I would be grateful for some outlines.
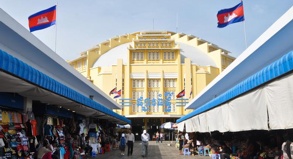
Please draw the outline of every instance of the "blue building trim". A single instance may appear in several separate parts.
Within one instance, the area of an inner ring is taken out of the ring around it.
[[[224,103],[245,93],[256,88],[261,85],[266,83],[279,77],[293,70],[293,51],[290,51],[290,52],[283,56],[278,60],[269,65],[253,75],[249,77],[240,83],[236,85],[221,95],[203,105],[196,109],[192,112],[176,120],[178,121],[175,122],[179,123],[190,118],[216,107]]]
[[[50,91],[71,100],[89,107],[106,114],[127,123],[131,123],[131,121],[123,116],[122,116],[118,114],[98,103],[86,97],[74,90],[66,86],[32,67],[18,59],[1,50],[0,51],[0,70],[2,70],[17,77],[25,80],[33,84]]]

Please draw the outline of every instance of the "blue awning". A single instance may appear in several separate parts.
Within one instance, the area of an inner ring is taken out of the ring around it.
[[[293,51],[291,51],[279,59],[248,78],[240,83],[236,85],[221,95],[203,105],[196,109],[192,112],[178,119],[176,122],[179,123],[190,118],[209,110],[218,106],[219,105],[224,103],[245,93],[256,88],[261,85],[266,83],[279,77],[293,70]]]
[[[71,100],[98,111],[112,117],[127,123],[131,123],[131,121],[123,116],[120,115],[116,113],[102,105],[94,101],[72,89],[59,82],[55,80],[43,73],[37,70],[18,59],[1,50],[0,51],[0,70],[2,70],[7,73],[24,80],[39,87]]]

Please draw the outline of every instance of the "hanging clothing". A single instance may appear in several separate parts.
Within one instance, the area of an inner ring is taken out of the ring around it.
[[[52,130],[53,127],[50,125],[45,125],[44,128],[44,135],[47,136],[52,136],[53,135]]]
[[[32,132],[32,136],[37,136],[37,121],[35,120],[30,120],[31,128]]]

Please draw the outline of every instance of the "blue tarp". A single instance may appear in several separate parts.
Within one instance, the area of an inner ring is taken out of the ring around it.
[[[293,51],[291,51],[279,59],[261,70],[233,87],[221,95],[203,105],[196,109],[192,112],[178,119],[176,122],[179,123],[190,118],[209,110],[218,106],[224,103],[245,93],[259,86],[277,78],[293,70]],[[250,67],[252,66],[247,66]]]
[[[131,121],[123,116],[122,116],[118,114],[98,103],[86,97],[74,90],[66,86],[50,77],[43,73],[30,66],[18,59],[1,50],[0,51],[0,70],[7,72],[12,75],[25,80],[35,85],[45,89],[76,102],[94,109],[105,114],[113,117],[119,120],[123,121],[127,123],[131,123]]]
[[[68,109],[61,108],[54,106],[44,104],[40,103],[36,104],[33,105],[33,110],[36,115],[49,115],[61,117],[68,118],[73,118],[74,113],[71,113],[73,112],[66,110]]]
[[[20,109],[22,110],[24,106],[24,98],[21,96],[15,93],[12,93],[0,92],[0,106],[8,107],[9,108]]]

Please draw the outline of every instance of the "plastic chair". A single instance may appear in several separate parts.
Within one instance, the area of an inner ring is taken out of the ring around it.
[[[198,155],[200,156],[204,156],[204,150],[203,146],[200,146],[196,149],[198,149]]]
[[[189,156],[190,154],[189,148],[184,148],[183,151],[184,156],[187,155]]]
[[[221,159],[220,154],[212,154],[211,157],[213,159]]]
[[[209,156],[210,151],[209,148],[204,147],[204,151],[203,149],[204,153],[204,156]]]

